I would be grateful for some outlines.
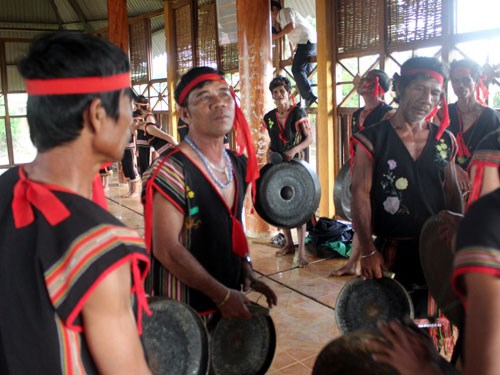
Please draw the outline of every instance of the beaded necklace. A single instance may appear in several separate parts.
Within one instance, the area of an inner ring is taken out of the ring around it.
[[[229,155],[225,149],[221,150],[226,163],[225,168],[222,170],[214,166],[194,143],[187,135],[184,139],[186,142],[195,152],[200,158],[208,171],[212,179],[220,189],[227,189],[230,185],[233,179],[232,168],[232,164]],[[214,169],[225,172],[227,183],[222,183],[217,177],[214,173]]]

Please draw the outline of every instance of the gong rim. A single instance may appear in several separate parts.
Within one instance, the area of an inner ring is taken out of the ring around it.
[[[321,189],[317,175],[311,168],[308,163],[302,160],[294,159],[289,161],[277,164],[266,164],[260,171],[260,177],[256,183],[257,198],[254,206],[258,214],[267,222],[272,225],[283,228],[295,228],[306,223],[315,213],[318,207],[321,196]]]
[[[453,272],[454,256],[454,252],[445,242],[440,239],[439,232],[439,227],[443,222],[441,218],[437,215],[432,215],[424,224],[421,231],[419,243],[419,249],[421,266],[430,292],[433,298],[444,315],[456,326],[462,326],[464,319],[464,311],[460,299],[455,293],[451,284],[451,277]]]
[[[410,295],[398,281],[387,277],[383,277],[379,279],[372,279],[364,280],[360,277],[356,277],[345,284],[338,295],[335,308],[336,323],[342,333],[354,332],[360,330],[376,330],[378,320],[389,321],[395,319],[403,320],[407,316],[414,319],[414,308]]]
[[[209,367],[209,346],[207,330],[197,312],[188,305],[179,301],[156,297],[150,299],[149,306],[153,313],[150,317],[146,314],[143,318],[143,329],[142,340],[149,368],[154,375],[175,375],[182,374],[205,375]]]
[[[349,158],[340,169],[336,177],[335,177],[333,198],[334,198],[335,214],[347,220],[351,220],[351,189],[350,191],[351,181],[350,160]]]

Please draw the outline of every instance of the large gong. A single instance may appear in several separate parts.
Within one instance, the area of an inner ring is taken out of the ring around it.
[[[315,213],[319,205],[321,194],[321,190],[318,178],[307,162],[297,159],[293,159],[289,161],[276,164],[266,164],[260,171],[260,177],[256,182],[257,193],[256,197],[255,208],[259,215],[268,223],[275,226],[285,228],[294,228],[306,223]]]
[[[189,306],[179,301],[162,298],[151,298],[149,307],[153,312],[152,316],[143,315],[143,334],[142,338],[149,366],[154,375],[176,375],[180,374],[203,375],[207,373],[209,365],[209,349],[208,334],[200,316]]]
[[[336,215],[343,218],[347,220],[351,220],[351,179],[350,160],[349,159],[341,168],[335,179],[334,188],[334,202]]]
[[[243,375],[258,375],[265,374],[269,368],[274,357],[276,345],[276,335],[274,323],[269,313],[269,309],[252,302],[248,307],[252,314],[252,318],[248,320],[238,319],[229,319],[219,318],[215,323],[211,322],[208,327],[210,335],[210,374],[215,375],[230,375],[234,374]]]
[[[377,330],[377,321],[389,321],[395,319],[403,321],[406,316],[414,318],[414,307],[410,296],[403,286],[397,281],[388,277],[383,277],[379,279],[374,279],[364,280],[359,277],[351,280],[342,288],[337,298],[335,309],[336,319],[337,324],[342,333],[353,332],[359,330]]]

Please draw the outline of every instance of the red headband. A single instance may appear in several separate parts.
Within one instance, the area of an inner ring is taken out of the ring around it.
[[[401,76],[407,76],[421,74],[425,74],[437,80],[442,85],[444,82],[444,76],[439,73],[433,70],[427,69],[422,69],[412,69],[404,71],[401,72]]]
[[[204,81],[218,81],[223,82],[227,84],[227,82],[219,75],[215,73],[208,73],[199,76],[195,78],[186,85],[181,92],[179,96],[179,105],[182,106],[184,105],[184,102],[188,95],[194,87],[195,87],[200,83]]]
[[[100,92],[105,92],[114,91],[125,88],[130,87],[130,75],[128,72],[120,74],[108,76],[64,78],[38,79],[30,79],[26,80],[26,90],[29,95],[58,95],[81,94],[86,94]]]
[[[252,184],[252,188],[253,198],[255,198],[255,182],[259,177],[259,172],[257,159],[249,126],[243,113],[240,107],[238,106],[234,92],[231,89],[231,93],[235,102],[235,117],[233,126],[236,132],[236,142],[238,155],[242,155],[246,148],[248,160],[246,178],[245,178],[247,182]],[[207,73],[197,77],[188,83],[182,90],[179,96],[179,105],[183,105],[185,100],[192,89],[202,82],[207,81],[216,81],[225,83],[227,86],[227,82],[219,75],[215,73]]]
[[[373,92],[373,96],[376,98],[378,98],[384,95],[385,93],[385,91],[380,84],[380,80],[378,76],[375,76],[374,88]]]

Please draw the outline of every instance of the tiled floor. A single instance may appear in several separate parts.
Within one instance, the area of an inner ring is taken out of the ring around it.
[[[342,287],[351,277],[328,277],[328,272],[346,262],[342,258],[320,259],[309,253],[308,258],[311,264],[305,268],[298,268],[294,262],[293,256],[275,257],[274,253],[277,249],[265,243],[262,239],[256,240],[249,238],[249,242],[255,271],[274,289],[278,296],[278,304],[271,312],[277,335],[276,352],[268,374],[285,374],[289,375],[310,374],[317,355],[328,342],[340,335],[335,319],[335,304],[337,296]],[[144,228],[141,204],[139,198],[121,198],[128,190],[127,185],[112,182],[107,194],[110,211],[127,225],[136,229],[143,236]],[[250,293],[249,298],[257,302],[260,296],[255,293]]]

